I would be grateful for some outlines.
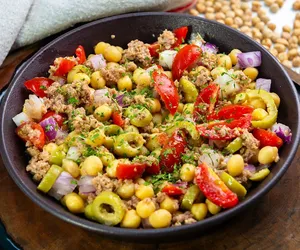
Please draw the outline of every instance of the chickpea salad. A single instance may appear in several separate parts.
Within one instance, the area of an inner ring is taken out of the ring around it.
[[[284,143],[290,143],[292,135],[289,127],[276,121],[281,98],[271,91],[271,79],[257,78],[259,74],[257,67],[261,65],[261,51],[243,52],[235,48],[228,54],[220,52],[216,46],[203,40],[199,34],[194,34],[188,39],[188,27],[183,26],[172,31],[164,29],[155,43],[148,44],[138,40],[130,41],[126,49],[102,41],[95,45],[94,53],[87,57],[83,46],[79,45],[74,56],[58,57],[50,67],[48,77],[36,77],[25,82],[25,87],[32,92],[25,101],[22,112],[12,118],[16,125],[16,133],[26,144],[26,151],[30,158],[26,170],[32,175],[38,190],[55,198],[72,213],[81,214],[91,220],[106,225],[127,228],[162,228],[194,223],[233,207],[243,200],[252,183],[261,181],[269,175],[271,164],[280,160],[278,151]]]

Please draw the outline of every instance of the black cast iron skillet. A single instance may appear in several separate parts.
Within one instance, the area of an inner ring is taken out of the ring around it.
[[[0,142],[1,154],[8,172],[22,191],[41,207],[59,218],[89,230],[117,239],[152,243],[171,240],[180,240],[189,237],[198,235],[240,213],[268,192],[281,178],[289,166],[298,147],[300,134],[299,119],[300,110],[299,103],[295,88],[287,75],[276,59],[261,46],[246,36],[232,29],[213,21],[205,20],[201,18],[180,14],[158,13],[139,13],[137,14],[129,14],[107,18],[86,24],[62,35],[42,48],[23,64],[13,79],[1,106],[1,138]],[[72,55],[79,44],[84,46],[88,54],[93,53],[93,46],[100,41],[105,41],[115,45],[126,47],[127,43],[133,39],[138,39],[150,43],[155,41],[157,36],[165,29],[173,29],[187,24],[192,32],[199,32],[205,40],[217,45],[222,52],[228,52],[235,47],[245,52],[258,50],[262,52],[262,65],[259,69],[260,77],[272,79],[272,90],[280,95],[281,101],[278,120],[290,127],[293,133],[293,139],[291,144],[283,146],[280,152],[280,161],[273,166],[271,173],[265,180],[250,191],[245,199],[236,207],[194,224],[155,230],[151,229],[143,230],[125,229],[117,227],[109,227],[88,220],[83,217],[71,214],[59,203],[53,199],[37,191],[36,186],[31,177],[25,170],[27,163],[24,152],[24,145],[15,134],[15,126],[11,118],[21,111],[23,104],[29,93],[23,85],[24,81],[37,76],[45,76],[54,59],[59,56]],[[115,35],[115,39],[111,39],[111,35]]]

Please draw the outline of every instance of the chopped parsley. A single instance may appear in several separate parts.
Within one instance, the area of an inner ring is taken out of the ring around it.
[[[74,97],[72,97],[68,99],[68,104],[77,105],[79,102],[79,100]]]

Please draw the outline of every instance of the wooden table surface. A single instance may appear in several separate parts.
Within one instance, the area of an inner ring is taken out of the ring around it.
[[[4,224],[8,233],[14,241],[24,249],[103,249],[107,250],[114,249],[130,250],[149,249],[202,249],[212,249],[216,250],[223,249],[239,250],[244,249],[252,250],[263,249],[300,249],[300,147],[292,164],[287,172],[277,185],[256,205],[238,216],[215,229],[207,235],[198,237],[193,240],[155,245],[148,245],[114,241],[67,223],[46,212],[28,198],[20,190],[9,176],[0,158],[0,219]],[[9,81],[17,65],[28,55],[37,49],[41,44],[37,44],[11,54],[0,68],[0,89]]]

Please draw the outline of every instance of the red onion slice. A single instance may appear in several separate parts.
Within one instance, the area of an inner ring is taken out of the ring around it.
[[[94,104],[97,106],[99,106],[103,104],[110,104],[111,102],[110,95],[108,89],[99,89],[94,92]]]
[[[173,185],[183,189],[186,189],[188,187],[188,183],[183,181],[179,181],[173,184]]]
[[[256,172],[256,167],[254,165],[250,164],[246,164],[244,168],[244,170],[248,170],[249,172],[254,173]]]
[[[291,129],[287,126],[281,123],[277,123],[272,126],[271,130],[276,133],[276,135],[280,137],[284,142],[288,144],[291,143],[292,134]]]
[[[55,139],[57,135],[57,131],[59,130],[59,127],[56,121],[53,117],[48,117],[40,122],[40,124],[42,127],[48,140],[51,141]]]
[[[56,138],[56,139],[63,140],[68,136],[68,133],[67,132],[60,129],[57,131]]]
[[[243,53],[239,53],[237,54],[238,62],[238,66],[241,68],[253,67],[257,67],[261,65],[261,52],[259,51],[255,51],[251,52]]]
[[[271,79],[258,78],[256,81],[256,89],[262,89],[268,92],[270,92],[271,86]]]
[[[102,54],[96,54],[98,55],[94,55],[89,58],[86,63],[87,65],[91,66],[94,70],[95,71],[99,70],[106,67],[106,61],[103,56]]]
[[[202,51],[204,52],[213,53],[211,54],[216,54],[218,53],[218,49],[216,45],[212,44],[207,42],[207,43],[201,45]]]
[[[64,171],[63,171],[57,179],[51,189],[48,193],[50,195],[59,200],[63,196],[73,192],[74,190],[77,186],[77,180],[72,177],[68,172]]]
[[[79,188],[79,193],[88,194],[86,193],[91,193],[96,191],[96,189],[92,183],[92,181],[94,177],[90,176],[82,176],[78,182]]]

